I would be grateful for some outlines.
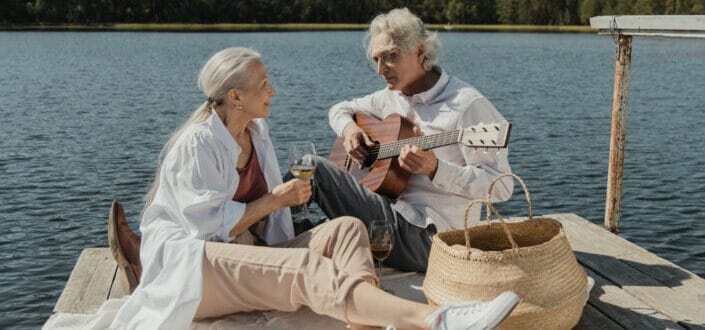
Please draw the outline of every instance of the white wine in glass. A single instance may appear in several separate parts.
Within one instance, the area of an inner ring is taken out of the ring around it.
[[[307,180],[312,178],[315,173],[315,165],[311,166],[312,165],[295,165],[290,168],[291,173],[297,178]]]
[[[369,231],[370,247],[372,255],[379,262],[379,276],[380,288],[384,289],[382,285],[382,268],[383,262],[389,255],[393,247],[394,241],[393,228],[392,224],[386,221],[373,221],[370,225]]]
[[[303,142],[290,145],[288,160],[289,169],[293,176],[299,179],[306,180],[313,180],[314,175],[315,173],[317,158],[314,144],[309,142]],[[301,207],[300,217],[304,219],[308,218],[308,209],[305,202]]]

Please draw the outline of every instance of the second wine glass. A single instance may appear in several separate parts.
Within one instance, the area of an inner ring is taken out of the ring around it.
[[[305,142],[290,144],[289,150],[288,161],[289,169],[293,176],[299,179],[308,180],[313,180],[315,172],[317,159],[314,143]],[[309,214],[308,213],[307,203],[305,203],[301,206],[300,219],[308,219]]]
[[[382,271],[383,261],[389,256],[394,244],[394,231],[392,224],[386,221],[373,221],[370,225],[369,231],[370,247],[372,255],[379,262],[379,284],[380,288],[384,289],[382,285]],[[387,290],[385,291],[391,292],[391,290]]]

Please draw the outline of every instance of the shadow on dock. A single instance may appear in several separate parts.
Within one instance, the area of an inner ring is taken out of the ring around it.
[[[674,265],[664,264],[649,264],[633,260],[627,254],[624,258],[576,251],[576,256],[585,267],[588,274],[595,279],[595,286],[591,293],[590,304],[595,308],[623,327],[630,329],[656,328],[661,329],[705,329],[705,324],[686,316],[688,308],[697,313],[698,306],[705,306],[705,286],[702,286],[702,279],[685,270]]]
[[[604,274],[610,281],[624,285],[645,286],[662,286],[675,287],[682,286],[684,281],[692,277],[691,273],[685,271],[681,268],[676,267],[666,264],[647,264],[631,260],[611,256],[575,251],[576,257],[580,260],[588,260],[587,264],[588,268],[593,263],[601,265],[601,268],[607,267],[615,269],[615,272],[607,273]]]

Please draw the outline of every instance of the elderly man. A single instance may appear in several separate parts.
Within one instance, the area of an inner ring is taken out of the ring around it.
[[[394,247],[384,263],[397,269],[425,272],[431,243],[430,237],[438,230],[462,228],[464,210],[469,200],[486,197],[490,182],[499,174],[511,171],[506,152],[475,152],[470,148],[457,144],[426,151],[414,145],[404,145],[398,158],[399,166],[412,174],[399,197],[392,198],[375,193],[362,186],[350,175],[327,160],[321,158],[315,175],[314,199],[329,218],[351,215],[361,219],[369,226],[372,221],[382,220],[392,223],[394,228]],[[399,114],[413,122],[424,135],[456,130],[481,123],[499,122],[505,120],[491,103],[472,86],[448,74],[437,65],[440,46],[435,34],[426,30],[422,21],[405,7],[379,15],[371,22],[368,33],[369,39],[367,55],[376,71],[386,81],[386,88],[369,95],[336,104],[329,110],[329,122],[333,130],[344,139],[344,148],[352,158],[361,163],[375,144],[354,121],[353,114],[362,113],[381,119],[393,114]],[[495,202],[505,200],[511,196],[513,183],[507,180],[497,183],[492,198]],[[477,222],[481,213],[479,206],[470,211],[470,220]]]

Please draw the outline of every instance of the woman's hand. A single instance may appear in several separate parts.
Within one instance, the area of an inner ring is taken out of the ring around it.
[[[294,206],[303,204],[309,201],[312,191],[310,180],[293,179],[274,187],[272,193],[279,202],[282,207]]]
[[[303,204],[309,200],[312,193],[311,184],[309,180],[293,179],[275,187],[271,193],[268,193],[254,201],[247,203],[244,213],[240,219],[230,231],[228,235],[235,237],[245,232],[250,227],[266,217],[272,212],[280,208]]]

